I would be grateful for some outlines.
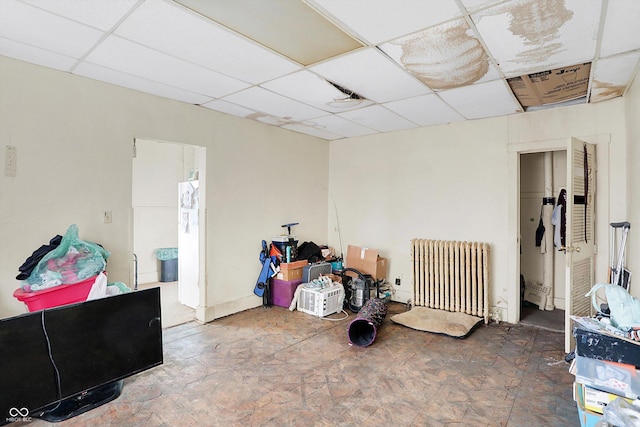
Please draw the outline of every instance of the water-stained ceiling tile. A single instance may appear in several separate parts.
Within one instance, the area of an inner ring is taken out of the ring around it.
[[[313,119],[313,121],[316,125],[316,127],[320,127],[332,133],[340,135],[344,137],[353,137],[374,134],[379,132],[359,124],[336,115],[329,115],[319,118]]]
[[[257,86],[237,92],[224,98],[224,100],[247,108],[262,112],[287,121],[293,121],[298,122],[326,115],[326,112],[317,109],[305,104],[277,94]]]
[[[623,95],[631,79],[640,59],[640,51],[636,51],[628,54],[600,60],[595,65],[594,75],[591,88],[590,102],[597,102]]]
[[[490,69],[490,62],[487,53],[464,19],[457,19],[429,28],[380,46],[382,50],[433,90],[449,89],[475,83],[487,75]]]
[[[601,0],[511,0],[480,11],[471,15],[476,27],[502,72],[509,78],[536,71],[542,71],[572,64],[590,62],[595,56],[601,6]]]

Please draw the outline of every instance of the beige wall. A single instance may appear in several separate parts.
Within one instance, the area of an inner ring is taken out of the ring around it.
[[[113,254],[109,262],[110,279],[128,282],[132,279],[131,142],[136,137],[204,146],[207,150],[206,213],[207,284],[200,314],[207,320],[261,304],[252,292],[259,270],[258,254],[261,241],[281,232],[281,223],[300,222],[294,231],[300,238],[345,249],[349,243],[378,249],[390,261],[388,278],[403,280],[395,299],[403,302],[411,297],[409,240],[415,237],[485,241],[492,244],[492,304],[502,309],[502,317],[517,322],[518,280],[518,153],[541,151],[561,145],[573,135],[598,144],[597,244],[606,249],[608,221],[628,218],[633,224],[638,211],[637,169],[640,102],[640,88],[637,81],[626,97],[598,103],[343,140],[330,143],[250,121],[100,83],[0,57],[0,143],[18,147],[18,177],[0,176],[0,316],[24,312],[24,307],[12,298],[17,268],[33,250],[72,223],[78,224],[82,238],[103,243]],[[605,278],[609,255],[600,249],[595,272],[599,281]],[[630,256],[638,252],[638,233],[631,232]],[[113,211],[113,224],[102,223],[102,212],[107,208]],[[639,268],[637,259],[627,262],[632,271]],[[640,296],[640,286],[632,286],[632,293]]]
[[[333,142],[331,146],[331,179],[330,194],[336,202],[339,221],[331,211],[329,220],[330,242],[339,246],[338,234],[334,231],[339,222],[345,251],[348,244],[375,248],[390,260],[388,275],[392,282],[401,277],[401,284],[397,289],[396,299],[403,302],[412,298],[410,251],[410,239],[417,238],[490,242],[494,284],[507,283],[505,261],[510,256],[506,252],[508,195],[505,184],[508,179],[508,159],[506,147],[508,139],[508,117],[501,118],[473,121]],[[501,293],[493,293],[498,299]]]
[[[207,148],[206,216],[207,280],[200,316],[208,320],[262,304],[262,300],[252,294],[260,269],[258,257],[262,241],[282,232],[281,225],[293,221],[301,223],[294,230],[300,238],[320,243],[327,237],[328,142],[208,110],[5,58],[0,56],[0,164],[4,165],[4,146],[16,146],[18,160],[17,177],[0,176],[0,317],[24,313],[26,308],[11,295],[20,284],[15,278],[18,268],[33,251],[56,234],[63,234],[70,224],[77,223],[81,239],[102,243],[111,253],[108,266],[109,280],[131,283],[133,277],[132,254],[132,141],[136,137],[203,146]],[[113,222],[105,225],[102,215],[105,209],[112,210]]]
[[[339,237],[336,231],[339,222],[344,246],[352,244],[376,248],[390,260],[389,277],[393,280],[399,276],[402,284],[397,289],[396,300],[405,301],[411,298],[410,240],[415,237],[451,240],[482,241],[491,243],[492,305],[498,309],[502,318],[515,323],[519,318],[519,153],[555,150],[565,146],[572,135],[598,144],[598,165],[596,212],[596,242],[600,248],[608,247],[608,219],[626,217],[628,199],[627,195],[625,103],[621,98],[606,102],[554,109],[496,118],[466,122],[332,142],[330,164],[330,204],[335,200],[339,216],[338,222],[333,211],[329,215],[329,241],[339,246]],[[601,250],[596,261],[596,279],[605,280],[609,254]]]

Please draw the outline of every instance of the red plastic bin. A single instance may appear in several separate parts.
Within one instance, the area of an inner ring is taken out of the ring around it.
[[[20,301],[25,303],[29,311],[32,312],[62,305],[71,304],[86,301],[92,286],[98,276],[94,276],[90,278],[74,284],[65,284],[33,292],[26,292],[21,288],[15,289],[13,296]]]

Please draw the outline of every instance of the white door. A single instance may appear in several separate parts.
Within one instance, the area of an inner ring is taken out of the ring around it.
[[[590,290],[594,283],[594,214],[596,161],[594,144],[590,144],[572,137],[567,150],[566,233],[565,238],[566,262],[565,352],[569,353],[574,347],[570,316],[590,316],[592,312],[590,299],[584,296]]]
[[[178,291],[179,301],[183,304],[195,309],[199,302],[199,221],[199,185],[198,181],[188,181],[179,183],[179,217],[178,246]]]

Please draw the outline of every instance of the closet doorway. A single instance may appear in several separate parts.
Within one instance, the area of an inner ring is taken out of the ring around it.
[[[520,154],[520,317],[519,322],[562,332],[565,328],[566,253],[557,246],[559,234],[555,236],[556,226],[551,223],[554,219],[559,222],[559,195],[566,190],[567,181],[567,150],[552,151]],[[558,233],[561,225],[557,223]]]

